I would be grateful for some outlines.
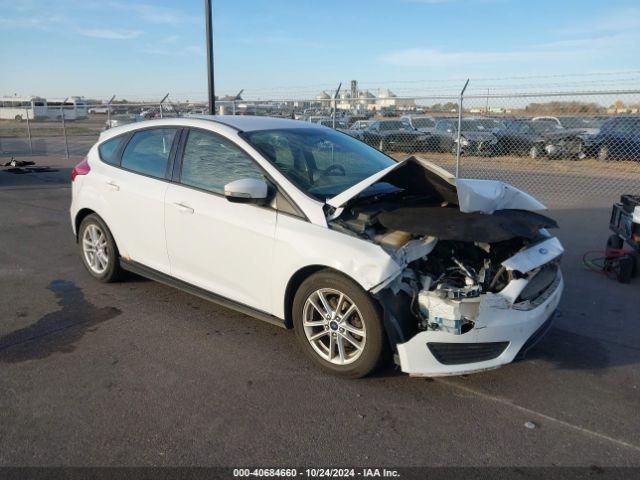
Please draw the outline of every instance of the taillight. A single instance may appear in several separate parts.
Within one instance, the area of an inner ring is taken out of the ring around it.
[[[71,172],[71,181],[73,182],[78,175],[87,175],[90,171],[90,167],[87,158],[85,157],[82,161],[73,168]]]

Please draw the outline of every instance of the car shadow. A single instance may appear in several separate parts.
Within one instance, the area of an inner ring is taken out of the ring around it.
[[[97,307],[87,301],[82,290],[71,281],[61,280],[53,280],[48,287],[56,296],[59,309],[44,315],[35,322],[26,327],[14,331],[0,337],[0,362],[13,363],[45,358],[56,352],[72,352],[75,348],[75,344],[93,327],[105,321],[112,319],[121,314],[121,310],[114,307]]]
[[[53,168],[45,166],[36,166],[38,165],[20,168],[6,168],[0,169],[0,189],[7,188],[32,188],[55,187],[71,187],[71,182],[70,178],[71,172],[71,168]]]

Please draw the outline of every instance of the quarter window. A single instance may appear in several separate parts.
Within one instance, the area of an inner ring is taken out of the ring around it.
[[[109,140],[103,143],[98,147],[99,153],[101,160],[109,164],[116,165],[120,162],[116,155],[117,152],[124,139],[123,135]]]
[[[159,178],[164,178],[171,149],[177,130],[173,128],[158,128],[160,129],[143,130],[134,134],[123,152],[121,166],[132,171]]]
[[[263,173],[253,160],[232,143],[214,134],[198,130],[191,130],[185,146],[180,180],[182,184],[199,188],[223,195],[225,185],[235,180],[247,178],[264,179]]]

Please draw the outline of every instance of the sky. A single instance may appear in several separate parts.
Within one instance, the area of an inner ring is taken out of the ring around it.
[[[245,90],[244,98],[309,98],[323,89],[334,89],[338,83],[356,79],[366,88],[390,87],[397,93],[435,92],[459,88],[468,76],[476,88],[507,81],[524,87],[542,82],[593,87],[620,80],[622,86],[637,85],[640,78],[640,2],[624,0],[259,0],[213,0],[214,49],[216,94],[223,95]],[[160,99],[168,92],[173,99],[206,99],[206,67],[203,1],[73,0],[0,0],[0,95],[33,94],[51,98],[79,95],[94,98]]]

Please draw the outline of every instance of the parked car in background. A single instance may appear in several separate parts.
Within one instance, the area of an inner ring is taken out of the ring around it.
[[[603,123],[598,133],[587,140],[585,146],[586,153],[591,156],[596,156],[599,160],[606,161],[612,159],[640,159],[640,115],[634,116],[620,116],[610,118]]]
[[[504,120],[504,126],[493,131],[498,141],[496,148],[497,154],[506,155],[527,155],[534,159],[543,157],[556,158],[577,158],[584,155],[582,147],[582,139],[579,132],[558,128],[554,124],[549,130],[543,129],[535,130],[530,120],[524,119]]]
[[[339,130],[346,130],[349,128],[347,124],[344,120],[339,119],[335,119],[335,128]],[[334,123],[332,119],[325,119],[327,120],[322,120],[318,122],[315,122],[323,126],[331,128],[334,128]]]
[[[560,129],[564,128],[560,121],[557,117],[549,116],[541,116],[539,117],[533,117],[531,120],[532,124],[536,124],[540,128],[544,128],[545,130]]]
[[[112,115],[110,119],[105,122],[106,127],[107,129],[121,126],[129,124],[143,121],[145,119],[141,115],[137,114],[131,114],[127,115]]]
[[[558,226],[554,220],[540,213],[546,207],[527,193],[498,181],[459,179],[431,163],[412,158],[398,162],[363,143],[331,129],[297,121],[254,116],[206,116],[154,120],[106,131],[71,173],[70,223],[77,242],[80,261],[96,281],[115,282],[126,269],[293,331],[306,355],[323,370],[347,378],[361,377],[375,370],[387,358],[393,358],[404,372],[421,377],[466,374],[500,367],[523,355],[549,328],[564,287],[560,264],[564,247],[548,231]],[[254,351],[250,343],[220,354],[252,356]]]
[[[373,120],[359,120],[352,124],[350,128],[344,132],[353,137],[362,140],[363,138],[363,132],[371,125],[376,121]]]
[[[414,129],[432,134],[435,130],[436,122],[435,118],[430,116],[412,115],[406,115],[401,117],[401,119],[409,123]]]
[[[332,117],[324,115],[311,115],[306,118],[306,122],[307,121],[311,123],[319,123],[324,120],[332,120]]]
[[[461,146],[461,154],[486,155],[493,155],[495,151],[497,140],[493,132],[496,127],[495,123],[492,119],[472,118],[462,119],[460,140]],[[440,118],[436,120],[436,125],[431,143],[436,151],[457,153],[458,122],[458,118]]]
[[[573,159],[580,158],[584,158],[586,137],[584,130],[572,128],[564,128],[557,117],[536,117],[531,120],[530,124],[533,129],[543,140],[545,144],[545,155],[551,158],[569,158]]]
[[[591,135],[597,134],[605,121],[607,117],[559,117],[558,120],[563,128],[568,129],[581,130],[584,134]]]
[[[399,119],[375,121],[364,130],[359,138],[366,143],[382,151],[401,151],[412,152],[424,150],[428,140],[429,134],[415,130],[408,122]]]
[[[109,108],[108,106],[93,106],[89,108],[88,108],[87,112],[90,114],[108,114]]]

